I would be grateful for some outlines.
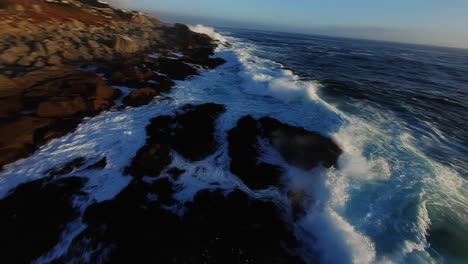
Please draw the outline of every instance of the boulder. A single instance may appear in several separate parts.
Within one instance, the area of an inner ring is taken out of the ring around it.
[[[218,144],[215,135],[215,122],[220,115],[225,112],[225,107],[222,105],[211,103],[204,104],[195,106],[191,105],[185,105],[177,111],[174,116],[161,116],[152,119],[150,124],[145,128],[149,137],[147,142],[158,144],[167,144],[185,158],[191,161],[197,161],[202,160],[211,155],[217,150]]]
[[[119,53],[134,53],[140,51],[140,47],[138,43],[128,36],[124,35],[116,35],[114,38],[114,42],[113,46],[115,50]]]
[[[278,150],[285,160],[292,165],[304,170],[309,170],[319,165],[322,165],[326,167],[336,166],[338,157],[341,155],[342,151],[332,140],[316,132],[308,131],[301,127],[297,127],[282,123],[269,117],[264,117],[258,120],[262,127],[262,136],[268,139],[274,148]]]
[[[157,94],[157,93],[154,89],[150,88],[140,88],[136,90],[131,92],[128,96],[123,99],[123,102],[128,105],[131,106],[135,107],[149,104]]]
[[[59,97],[53,98],[47,101],[40,103],[38,108],[37,113],[39,117],[55,117],[53,118],[62,117],[68,117],[73,116],[77,114],[85,112],[87,108],[86,102],[82,99],[84,98],[77,96],[79,97]]]
[[[260,129],[256,120],[250,116],[246,116],[239,120],[236,127],[228,131],[229,153],[231,160],[230,167],[230,171],[237,176],[251,189],[265,189],[280,183],[280,178],[284,172],[281,167],[265,162],[259,160],[261,154],[259,147],[258,137],[260,133]]]
[[[47,61],[48,64],[51,65],[61,65],[62,63],[62,58],[56,55],[52,55],[52,57],[51,55]]]
[[[9,65],[14,63],[20,58],[28,55],[30,51],[30,49],[27,45],[23,44],[21,44],[10,48],[3,52],[0,56],[0,63],[3,64]]]
[[[73,202],[80,192],[86,181],[85,179],[76,177],[70,177],[68,178],[53,180],[46,178],[22,184],[17,187],[4,199],[0,200],[0,230],[2,237],[0,240],[0,246],[2,249],[2,258],[4,263],[29,263],[48,252],[60,241],[62,233],[65,229],[79,214],[79,210],[73,207]]]
[[[308,131],[301,127],[297,127],[282,123],[272,118],[266,117],[256,120],[250,116],[246,116],[238,121],[237,126],[228,132],[229,154],[231,158],[230,171],[242,179],[245,184],[252,189],[261,189],[280,184],[280,179],[284,169],[276,165],[261,161],[261,152],[259,142],[259,138],[268,140],[272,147],[277,150],[288,163],[303,170],[309,170],[318,166],[322,165],[327,167],[336,166],[337,160],[343,151],[330,139],[312,131]]]
[[[168,76],[172,79],[179,80],[184,80],[189,76],[198,74],[197,70],[191,66],[187,64],[181,59],[174,59],[162,57],[160,58],[159,59],[159,64],[160,72],[167,75]]]

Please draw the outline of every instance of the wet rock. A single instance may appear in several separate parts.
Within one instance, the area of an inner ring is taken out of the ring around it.
[[[20,117],[20,118],[2,122],[0,128],[0,151],[3,155],[0,155],[0,168],[7,164],[21,158],[25,157],[34,151],[36,147],[34,140],[34,134],[36,130],[49,126],[53,120],[33,117]]]
[[[292,229],[283,218],[283,212],[274,203],[252,199],[242,192],[237,190],[226,196],[221,190],[213,191],[203,191],[197,194],[191,203],[186,204],[185,214],[180,217],[165,209],[165,203],[172,203],[173,188],[171,182],[163,179],[152,184],[134,181],[113,200],[104,202],[91,206],[86,210],[84,218],[87,228],[73,241],[67,254],[60,260],[64,262],[82,261],[83,252],[91,252],[89,262],[95,262],[100,259],[107,263],[219,263],[303,263],[294,253],[299,244],[295,237]]]
[[[335,166],[338,158],[341,155],[342,151],[331,139],[323,136],[316,132],[308,131],[301,127],[292,126],[282,123],[277,120],[268,117],[264,117],[258,120],[262,126],[263,131],[262,135],[266,138],[268,138],[270,142],[280,153],[286,161],[292,165],[305,170],[309,170],[320,164],[327,167]]]
[[[86,159],[83,157],[78,157],[80,158],[76,158],[69,162],[64,165],[55,167],[45,172],[47,176],[48,177],[52,177],[52,178],[57,176],[64,175],[68,174],[72,172],[76,169],[81,167],[86,163]]]
[[[197,70],[180,59],[174,59],[162,57],[160,59],[159,57],[159,62],[160,72],[167,75],[172,79],[179,80],[183,80],[187,78],[189,76],[198,74]]]
[[[82,97],[76,97],[72,98],[68,97],[59,97],[57,98],[53,98],[47,101],[40,103],[38,109],[37,114],[41,117],[69,117],[81,113],[85,112],[87,108],[86,104]]]
[[[131,106],[135,107],[149,104],[157,94],[157,93],[154,89],[150,88],[141,88],[131,92],[128,96],[123,99],[123,102],[128,105]]]
[[[81,118],[71,118],[69,119],[58,119],[50,121],[48,124],[37,129],[33,133],[33,142],[36,148],[44,144],[53,139],[61,137],[75,130],[81,121]]]
[[[133,159],[131,165],[125,169],[127,173],[135,177],[139,177],[148,176],[157,177],[166,167],[172,163],[172,158],[169,147],[165,144],[160,144],[148,143],[141,148]]]
[[[30,263],[37,258],[51,250],[59,241],[60,237],[66,226],[78,216],[78,210],[73,207],[73,198],[80,194],[80,190],[86,181],[85,179],[76,177],[75,177],[54,180],[42,179],[20,185],[15,189],[5,198],[0,201],[0,231],[2,235],[0,239],[0,247],[2,250],[2,261],[6,263]]]
[[[175,167],[174,167],[172,168],[171,168],[167,170],[167,174],[169,174],[174,180],[178,180],[182,174],[186,172],[186,170]]]
[[[215,123],[217,119],[225,110],[225,106],[212,103],[197,105],[199,106],[186,105],[176,112],[175,116],[162,116],[152,119],[150,124],[146,129],[149,137],[148,141],[157,144],[166,144],[190,161],[198,161],[203,159],[214,153],[218,146],[215,136]]]
[[[332,140],[315,132],[305,130],[304,128],[292,126],[282,123],[277,120],[267,117],[256,120],[250,116],[246,116],[239,120],[237,126],[228,132],[229,154],[231,158],[230,171],[240,177],[246,185],[253,189],[263,189],[271,186],[280,184],[280,178],[283,173],[283,169],[275,165],[261,161],[261,151],[259,147],[259,138],[267,139],[270,143],[282,156],[288,163],[301,169],[305,170],[309,170],[319,165],[328,167],[335,166],[338,158],[342,151]]]
[[[87,167],[86,169],[101,169],[106,167],[107,165],[107,157],[103,157],[102,159],[95,163]]]
[[[252,116],[246,116],[239,120],[236,127],[232,129],[228,132],[229,154],[231,158],[230,171],[238,176],[250,189],[264,189],[279,184],[280,178],[284,171],[279,167],[259,160],[260,154],[258,138],[260,131],[258,123]]]

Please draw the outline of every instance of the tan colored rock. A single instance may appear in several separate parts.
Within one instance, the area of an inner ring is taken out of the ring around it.
[[[47,63],[51,65],[61,65],[62,63],[62,58],[58,57],[60,56],[54,55],[52,56],[48,59]]]
[[[2,54],[0,56],[0,63],[10,65],[8,64],[12,64],[15,62],[21,57],[27,56],[31,49],[27,46],[23,44],[19,45],[11,48],[7,50]]]
[[[86,104],[82,97],[69,98],[65,97],[66,98],[55,98],[45,102],[43,102],[39,105],[37,113],[39,117],[69,117],[83,112],[87,110]]]
[[[35,62],[34,67],[36,67],[41,68],[45,66],[45,63],[43,59],[41,58],[40,58]]]
[[[25,8],[21,5],[20,4],[16,4],[15,6],[15,10],[18,12],[25,12]]]
[[[63,56],[66,59],[71,61],[75,61],[79,60],[80,56],[80,54],[76,49],[72,48],[68,48],[68,49],[64,51]]]
[[[88,40],[88,44],[91,49],[95,50],[100,48],[100,46],[98,42],[94,40]]]
[[[39,14],[42,14],[42,8],[41,6],[36,4],[37,5],[32,5],[32,7],[34,11],[35,12]]]
[[[114,89],[112,87],[105,85],[101,85],[96,88],[96,98],[98,98],[108,100],[112,99],[114,97],[115,93]]]
[[[20,59],[17,64],[23,66],[30,66],[34,63],[35,59],[36,58],[30,55],[27,56],[25,56]]]
[[[121,35],[116,35],[114,38],[114,48],[117,52],[122,53],[134,53],[139,51],[140,49],[139,45],[131,38],[129,36]]]
[[[92,54],[91,56],[87,48],[83,46],[82,46],[78,48],[78,51],[81,57],[84,58],[84,59],[89,61],[93,59],[93,58]]]

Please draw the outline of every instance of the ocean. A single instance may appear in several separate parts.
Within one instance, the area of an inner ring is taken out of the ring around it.
[[[303,171],[287,165],[285,181],[288,186],[301,188],[312,198],[304,215],[294,223],[295,234],[303,244],[302,256],[306,262],[335,263],[468,263],[468,114],[468,50],[464,50],[370,41],[221,28],[218,34],[210,28],[195,26],[193,30],[209,34],[221,41],[228,41],[233,47],[219,47],[215,55],[227,60],[226,64],[185,81],[180,81],[169,95],[157,98],[150,105],[118,111],[109,111],[84,121],[75,132],[50,142],[28,158],[8,165],[0,175],[0,198],[18,184],[42,177],[51,167],[84,156],[98,160],[106,156],[109,164],[101,171],[83,171],[80,175],[89,179],[86,189],[93,203],[111,199],[130,182],[130,177],[123,175],[123,170],[146,140],[145,127],[153,116],[169,114],[182,105],[212,102],[226,105],[228,111],[221,116],[216,129],[223,150],[227,148],[226,131],[234,127],[241,116],[251,115],[257,118],[267,116],[329,136],[344,150],[335,169],[317,168],[311,171]],[[219,151],[219,156],[191,164],[178,156],[173,157],[175,166],[186,170],[174,199],[182,203],[191,200],[198,191],[211,187],[214,181],[220,189],[240,188],[253,197],[276,199],[280,205],[285,198],[274,188],[255,192],[249,189],[230,173],[228,151]],[[37,263],[46,263],[62,255],[72,240],[84,228],[78,220],[63,236],[62,241],[46,256],[39,259]],[[274,163],[284,163],[276,153],[267,153],[263,158]],[[128,88],[120,87],[126,95]],[[86,202],[80,205],[84,210]]]

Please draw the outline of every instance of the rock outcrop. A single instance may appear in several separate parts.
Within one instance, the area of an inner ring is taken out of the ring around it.
[[[7,197],[0,201],[0,231],[2,234],[0,241],[0,246],[2,249],[2,261],[6,263],[30,263],[51,249],[59,242],[62,233],[70,222],[74,220],[78,216],[79,210],[73,207],[73,201],[77,196],[81,195],[80,190],[86,182],[85,178],[71,177],[62,179],[55,180],[47,178],[26,183],[19,186],[11,193]]]
[[[229,150],[229,154],[231,158],[230,171],[242,179],[246,185],[253,189],[263,189],[280,183],[280,178],[283,173],[283,169],[278,166],[261,160],[262,151],[260,147],[259,139],[266,139],[281,155],[288,163],[301,169],[305,170],[309,170],[319,165],[328,167],[336,165],[338,157],[341,155],[342,151],[332,140],[315,132],[304,130],[306,129],[285,124],[279,121],[268,117],[264,117],[257,120],[250,116],[246,116],[239,120],[237,126],[228,132]]]

